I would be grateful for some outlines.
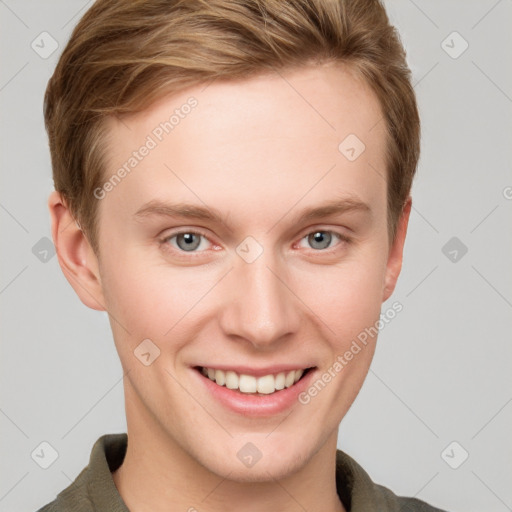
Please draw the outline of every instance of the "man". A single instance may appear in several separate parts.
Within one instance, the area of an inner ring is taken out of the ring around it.
[[[49,198],[53,238],[63,272],[84,304],[109,314],[115,344],[125,373],[124,386],[128,433],[101,436],[93,448],[89,467],[43,511],[139,511],[316,510],[331,511],[438,510],[416,499],[398,498],[389,490],[373,483],[361,467],[337,448],[338,427],[362,386],[374,353],[382,302],[391,296],[399,274],[411,203],[410,190],[419,154],[419,119],[403,48],[379,1],[229,1],[223,0],[149,1],[99,0],[77,25],[48,85],[44,106],[56,189]]]

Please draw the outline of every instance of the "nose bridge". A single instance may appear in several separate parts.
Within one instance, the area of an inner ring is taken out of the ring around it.
[[[282,266],[271,250],[263,250],[254,260],[254,248],[249,245],[252,257],[247,257],[240,251],[230,276],[229,286],[233,288],[229,304],[224,304],[224,310],[222,314],[222,322],[225,333],[244,338],[255,346],[263,347],[281,339],[284,335],[292,333],[298,328],[299,316],[296,305],[293,300],[293,295],[282,281],[286,282]],[[239,250],[245,247],[240,244]]]

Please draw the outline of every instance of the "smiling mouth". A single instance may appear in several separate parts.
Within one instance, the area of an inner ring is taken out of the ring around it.
[[[203,367],[194,367],[200,373],[218,385],[244,394],[253,395],[269,395],[291,387],[304,377],[312,368],[299,369],[265,375],[257,377],[252,375],[242,374],[229,370],[226,371],[218,369]]]

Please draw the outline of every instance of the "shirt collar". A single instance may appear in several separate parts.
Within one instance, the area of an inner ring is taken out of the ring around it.
[[[106,434],[100,437],[93,446],[88,467],[77,478],[77,483],[83,483],[87,488],[89,498],[94,505],[94,509],[112,512],[129,512],[115,485],[112,474],[123,462],[127,447],[128,437],[126,433]],[[336,485],[338,494],[347,511],[354,512],[366,512],[370,510],[399,510],[400,506],[396,500],[396,496],[384,487],[374,484],[367,473],[349,456],[341,450],[337,450],[336,457]]]

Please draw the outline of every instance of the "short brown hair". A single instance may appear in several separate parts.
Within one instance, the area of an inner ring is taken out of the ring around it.
[[[97,253],[97,199],[93,192],[101,184],[105,174],[104,163],[106,149],[105,118],[142,111],[164,96],[213,79],[235,79],[303,65],[307,63],[344,62],[364,78],[379,99],[387,129],[388,227],[391,240],[395,236],[398,219],[410,191],[419,156],[420,125],[415,96],[403,48],[396,30],[390,24],[381,0],[97,0],[76,26],[48,84],[45,96],[44,113],[52,161],[54,183]]]

